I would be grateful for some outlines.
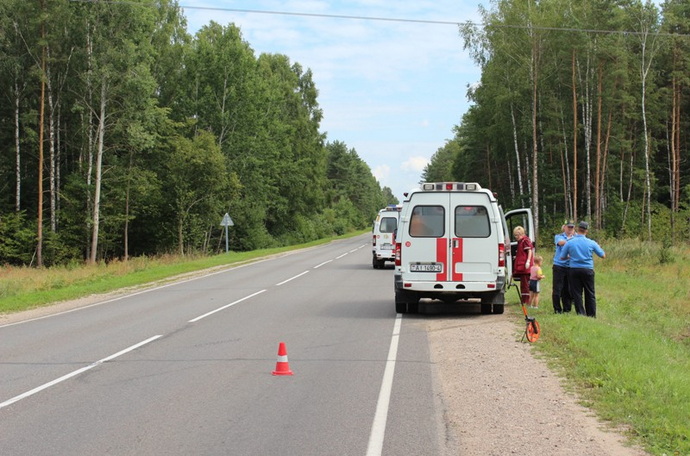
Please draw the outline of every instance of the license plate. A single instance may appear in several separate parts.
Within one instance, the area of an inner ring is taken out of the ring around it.
[[[442,272],[443,268],[442,263],[411,263],[410,266],[410,272],[429,272],[438,273]]]
[[[393,245],[389,243],[384,243],[381,248],[383,249],[381,250],[393,250]]]

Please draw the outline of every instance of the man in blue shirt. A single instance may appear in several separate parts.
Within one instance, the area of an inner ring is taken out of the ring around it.
[[[587,238],[588,222],[581,221],[578,226],[578,235],[574,237],[564,245],[561,254],[561,260],[569,259],[569,272],[568,277],[571,294],[573,298],[577,314],[592,317],[596,317],[595,277],[594,270],[593,254],[605,259],[605,253],[601,247],[593,240]],[[582,294],[584,289],[584,308]]]
[[[554,312],[558,314],[571,311],[572,299],[569,288],[568,277],[569,259],[561,260],[561,254],[563,247],[574,235],[574,222],[568,219],[562,227],[563,232],[559,233],[554,236],[555,252],[553,262],[552,275],[553,273],[552,301]]]

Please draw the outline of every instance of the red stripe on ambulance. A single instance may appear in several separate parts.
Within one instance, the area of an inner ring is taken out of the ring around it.
[[[451,268],[452,272],[452,282],[458,282],[463,281],[463,274],[456,272],[455,264],[459,263],[464,261],[463,256],[463,238],[454,238],[452,241]]]

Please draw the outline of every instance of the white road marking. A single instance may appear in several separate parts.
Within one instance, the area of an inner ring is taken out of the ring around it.
[[[309,272],[308,270],[281,282],[276,284],[276,286],[280,286],[291,281],[308,273]]]
[[[264,289],[244,297],[226,305],[219,308],[197,317],[189,321],[189,323],[194,323],[206,317],[230,307],[238,303],[248,299],[262,293],[266,291],[266,289]]]
[[[157,335],[148,339],[107,357],[93,363],[87,366],[72,372],[50,382],[44,384],[27,392],[14,397],[4,402],[0,403],[0,409],[1,409],[30,396],[78,375],[96,367],[104,363],[136,349],[153,341],[163,336],[161,335]]]
[[[380,456],[382,452],[390,400],[398,347],[402,318],[402,314],[397,314],[395,322],[389,351],[380,391],[377,402],[375,415],[370,434],[367,451],[367,456]]]
[[[327,260],[322,263],[318,264],[319,265],[314,266],[314,269],[318,268],[333,261],[334,260]]]
[[[345,253],[341,255],[336,257],[336,259],[339,259],[347,255],[349,253]]]

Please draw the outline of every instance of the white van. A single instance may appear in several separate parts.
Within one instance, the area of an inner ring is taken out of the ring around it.
[[[480,299],[482,313],[504,313],[505,294],[512,282],[511,235],[513,226],[522,225],[532,239],[534,231],[531,209],[518,209],[504,214],[494,194],[477,183],[443,182],[439,183],[423,183],[419,189],[411,191],[403,203],[396,239],[395,280],[395,304],[397,313],[417,312],[419,300],[423,298],[439,299],[449,303],[468,304],[470,299]]]
[[[380,210],[374,222],[372,230],[372,266],[376,269],[383,268],[386,261],[393,262],[395,259],[395,251],[394,253],[395,243],[394,234],[398,227],[400,212],[402,206],[396,205],[390,205],[385,208]]]

